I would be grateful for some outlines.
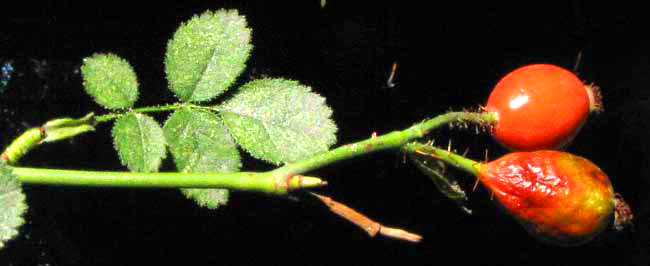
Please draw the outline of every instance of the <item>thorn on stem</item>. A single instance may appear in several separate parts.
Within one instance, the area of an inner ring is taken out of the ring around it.
[[[473,192],[475,192],[477,188],[479,183],[479,179],[477,177],[476,180],[473,186],[472,191]]]
[[[446,168],[447,170],[446,164],[441,164],[441,170],[442,168],[441,174],[442,176],[446,176]]]
[[[438,159],[442,159],[442,158],[436,155],[436,154],[424,152],[420,150],[415,150],[415,154],[416,153],[423,155],[432,157]]]
[[[385,85],[387,89],[388,88],[392,88],[395,86],[394,79],[396,71],[397,66],[397,62],[392,63],[391,72],[387,81]]]
[[[576,60],[573,68],[573,72],[577,73],[577,71],[581,62],[582,58],[582,48],[578,53],[576,57]]]
[[[468,154],[469,150],[469,146],[467,147],[466,148],[462,155],[464,157]]]

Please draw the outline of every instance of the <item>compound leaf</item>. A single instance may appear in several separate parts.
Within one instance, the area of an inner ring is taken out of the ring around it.
[[[180,26],[168,44],[165,60],[165,69],[170,88],[180,100],[190,102],[207,101],[223,93],[235,80],[244,69],[252,47],[250,43],[251,37],[251,30],[247,26],[246,19],[235,10],[220,10],[215,12],[208,11],[201,15],[193,18]]]
[[[241,160],[237,146],[219,117],[210,111],[184,108],[174,112],[165,123],[163,131],[178,170],[182,172],[217,172],[222,173],[238,171],[241,166]],[[199,205],[213,209],[226,204],[228,199],[228,189],[181,189],[184,195],[196,201]]]
[[[24,222],[23,216],[27,210],[27,206],[25,202],[25,196],[22,191],[18,177],[12,174],[10,170],[4,162],[0,162],[0,249],[3,248],[6,242],[19,234],[18,229]]]
[[[111,109],[116,109],[132,107],[138,97],[138,84],[136,75],[131,66],[127,61],[113,54],[96,54],[83,60],[81,71],[83,78],[83,84],[86,92],[93,97],[96,102],[106,108]]]
[[[160,166],[162,161],[166,155],[165,141],[162,129],[158,123],[152,118],[143,114],[133,112],[120,117],[115,123],[112,133],[115,147],[123,165],[127,166],[130,171],[137,172],[156,172]]]
[[[299,160],[320,152],[327,151],[329,147],[335,143],[337,127],[331,118],[332,111],[325,103],[325,99],[317,94],[313,93],[309,87],[302,85],[295,81],[280,79],[260,79],[245,84],[232,98],[225,102],[221,114],[224,122],[237,142],[254,157],[278,164]]]

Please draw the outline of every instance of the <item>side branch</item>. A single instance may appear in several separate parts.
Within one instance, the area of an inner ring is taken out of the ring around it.
[[[489,127],[495,120],[493,113],[481,112],[448,112],[412,126],[402,131],[394,131],[380,136],[372,135],[369,139],[341,146],[332,150],[318,154],[309,158],[288,164],[273,171],[282,175],[301,174],[330,164],[339,161],[382,150],[399,148],[412,141],[425,136],[431,131],[444,125],[455,123],[471,123],[483,127]]]
[[[479,162],[469,159],[448,150],[441,149],[436,147],[429,144],[424,144],[416,142],[412,142],[407,144],[402,147],[403,151],[408,152],[415,153],[435,158],[445,162],[452,166],[464,171],[474,176],[478,176],[478,168],[480,164]]]

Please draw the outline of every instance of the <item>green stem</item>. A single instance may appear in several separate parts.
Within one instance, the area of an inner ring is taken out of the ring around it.
[[[421,154],[425,155],[430,156],[443,161],[474,176],[478,176],[481,163],[467,158],[463,156],[457,154],[448,150],[438,148],[434,146],[420,143],[416,142],[412,142],[403,146],[402,148],[405,152],[409,152]]]
[[[10,165],[15,163],[23,156],[32,149],[39,145],[41,141],[45,138],[44,130],[40,128],[32,128],[27,130],[22,134],[11,142],[11,143],[3,152],[0,156],[0,162],[5,162]]]
[[[133,112],[145,113],[156,112],[171,111],[176,110],[188,105],[181,103],[173,103],[175,104],[170,104],[158,106],[151,106],[147,107],[135,108],[128,112],[134,111]],[[100,123],[110,121],[118,118],[125,114],[126,113],[113,113],[97,116],[95,118],[95,122]]]
[[[26,131],[14,140],[3,152],[0,156],[0,161],[4,161],[10,165],[14,164],[24,155],[32,149],[46,142],[51,142],[73,137],[79,134],[94,130],[94,126],[99,123],[107,122],[123,116],[127,112],[113,113],[93,117],[92,113],[82,118],[76,119],[68,118],[56,119],[49,121],[39,128],[32,128]],[[137,108],[129,111],[143,113],[172,111],[185,107],[215,111],[219,111],[221,106],[202,106],[184,103],[175,103],[166,105]]]
[[[272,171],[261,173],[242,172],[223,174],[180,173],[144,173],[64,170],[25,168],[13,167],[13,172],[24,183],[60,185],[137,187],[168,187],[221,188],[282,194],[294,189],[322,186],[326,183],[318,178],[302,176],[300,174],[340,161],[381,150],[399,148],[411,141],[423,137],[431,131],[446,124],[473,122],[485,127],[494,122],[494,115],[487,113],[459,112],[449,112],[410,127],[401,131],[394,131],[382,136],[372,136],[368,139],[342,146],[332,150],[315,155],[310,158],[291,163]],[[178,109],[182,105],[171,105],[163,107],[169,110]],[[140,109],[139,111],[152,111],[155,109]],[[463,161],[450,155],[450,162],[453,157],[458,161]],[[161,110],[160,107],[154,110]]]
[[[315,177],[294,175],[287,179],[283,177],[266,173],[247,172],[225,173],[179,173],[175,172],[157,173],[117,172],[95,171],[64,170],[12,167],[12,173],[18,177],[21,182],[27,184],[39,184],[73,186],[118,187],[145,187],[150,188],[154,187],[163,188],[221,188],[278,194],[285,194],[291,190],[324,186],[327,182]]]
[[[157,106],[153,106],[137,108],[127,111],[129,112],[148,113],[159,112],[172,111],[180,109],[184,107],[187,107],[199,109],[204,109],[214,111],[219,111],[221,107],[217,105],[213,106],[203,106],[186,103],[174,103],[172,104],[163,105]],[[128,112],[124,112],[120,113],[113,113],[97,116],[95,118],[95,122],[100,123],[110,121],[118,118],[122,116]]]
[[[402,131],[394,131],[382,136],[374,136],[368,139],[361,141],[341,146],[335,149],[322,153],[316,155],[306,159],[289,164],[274,170],[274,172],[284,174],[301,174],[327,165],[335,162],[377,151],[388,149],[399,148],[407,143],[424,136],[433,130],[443,125],[454,123],[474,123],[480,126],[488,126],[495,121],[494,115],[486,112],[479,113],[471,112],[450,112],[414,125]]]

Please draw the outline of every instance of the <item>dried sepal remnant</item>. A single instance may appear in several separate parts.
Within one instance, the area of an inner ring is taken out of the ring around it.
[[[593,83],[589,84],[586,84],[585,87],[589,96],[590,103],[589,107],[589,111],[592,113],[600,113],[604,111],[604,107],[603,103],[602,94],[600,88],[600,87]]]
[[[632,211],[629,205],[625,201],[620,193],[615,193],[615,213],[614,226],[614,230],[618,231],[622,231],[631,228],[633,225],[634,216]]]

